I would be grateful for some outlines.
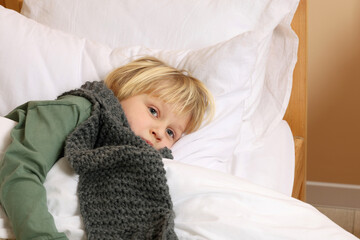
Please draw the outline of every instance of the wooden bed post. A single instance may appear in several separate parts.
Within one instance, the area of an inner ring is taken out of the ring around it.
[[[293,87],[289,105],[284,118],[289,124],[293,134],[295,142],[295,156],[296,160],[295,165],[295,176],[294,187],[292,196],[305,202],[306,196],[306,171],[307,149],[307,0],[300,0],[298,8],[293,19],[292,26],[299,38],[298,60],[293,75]]]
[[[0,0],[0,5],[1,5],[9,9],[16,10],[14,11],[20,12],[22,6],[23,0]]]

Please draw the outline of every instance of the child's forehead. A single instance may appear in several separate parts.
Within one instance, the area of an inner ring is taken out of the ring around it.
[[[148,94],[149,97],[155,101],[160,102],[158,103],[162,104],[171,111],[172,111],[177,115],[182,117],[184,116],[188,116],[190,115],[189,111],[186,111],[186,104],[184,100],[180,98],[172,97],[164,97],[156,95],[150,94]]]

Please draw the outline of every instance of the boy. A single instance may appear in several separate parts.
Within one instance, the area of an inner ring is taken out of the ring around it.
[[[173,221],[172,206],[160,157],[171,158],[170,147],[183,135],[197,130],[202,122],[206,109],[210,109],[209,116],[213,114],[213,99],[202,83],[187,74],[170,67],[155,58],[142,58],[119,68],[109,74],[104,83],[100,82],[86,83],[82,88],[64,94],[54,101],[29,102],[12,111],[7,117],[18,122],[11,134],[12,142],[6,151],[0,171],[0,200],[11,222],[17,239],[67,239],[64,233],[58,233],[53,219],[46,206],[46,194],[43,183],[50,168],[63,154],[68,157],[73,168],[79,175],[79,183],[78,192],[81,211],[88,239],[103,239],[107,238],[118,239],[177,239],[173,229]]]

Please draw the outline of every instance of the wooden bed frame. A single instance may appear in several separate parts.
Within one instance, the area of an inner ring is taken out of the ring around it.
[[[294,72],[293,85],[291,97],[289,105],[284,118],[289,124],[293,134],[295,143],[295,178],[293,192],[292,196],[305,202],[306,171],[307,141],[307,19],[307,0],[300,0],[300,3],[296,13],[293,19],[292,26],[294,30],[297,34],[300,40],[299,44],[298,59]],[[0,4],[10,9],[20,12],[23,0],[0,0]]]
[[[298,36],[299,38],[298,60],[294,70],[293,81],[293,86],[290,101],[284,118],[289,124],[293,134],[295,143],[295,178],[292,196],[301,200],[306,201],[306,183],[307,149],[307,0],[301,0],[292,22],[292,27]]]

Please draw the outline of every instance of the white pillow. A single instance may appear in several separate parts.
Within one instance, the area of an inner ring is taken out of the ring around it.
[[[215,96],[217,110],[214,121],[197,132],[184,137],[176,145],[173,150],[175,159],[181,161],[197,163],[205,160],[210,167],[218,168],[217,164],[222,163],[220,170],[226,170],[227,162],[231,161],[241,128],[244,102],[250,94],[251,86],[251,77],[256,66],[257,54],[262,43],[257,38],[256,34],[249,33],[240,35],[234,38],[207,48],[196,50],[177,51],[153,50],[141,47],[111,49],[102,45],[55,30],[51,29],[10,10],[0,7],[0,107],[2,116],[17,105],[29,100],[40,99],[52,99],[66,90],[78,87],[87,80],[100,80],[112,69],[142,55],[153,55],[175,67],[190,70],[194,76],[205,82]],[[217,148],[213,147],[214,142],[218,143]]]
[[[0,33],[0,54],[0,115],[4,115],[16,106],[29,100],[52,99],[64,91],[78,87],[85,81],[103,79],[110,70],[135,58],[147,54],[156,56],[173,66],[189,70],[206,84],[215,95],[217,108],[217,114],[212,124],[191,135],[185,137],[174,146],[173,151],[176,160],[227,172],[232,172],[233,162],[243,157],[238,148],[255,143],[272,125],[276,126],[283,116],[290,93],[293,69],[296,59],[297,40],[289,25],[297,1],[275,7],[278,1],[255,1],[253,6],[246,0],[243,4],[257,7],[257,15],[259,19],[256,24],[248,24],[246,30],[232,39],[199,50],[154,50],[144,47],[133,47],[112,49],[104,45],[48,28],[9,10],[1,9]],[[49,1],[61,6],[62,2]],[[264,99],[269,107],[265,108]],[[278,179],[268,179],[268,181],[275,181]],[[268,70],[269,65],[273,68]]]
[[[26,16],[53,28],[62,30],[88,39],[95,40],[111,47],[125,47],[137,45],[153,48],[170,49],[193,49],[207,47],[229,39],[241,34],[256,33],[256,41],[261,41],[261,48],[258,48],[256,70],[251,77],[251,95],[246,99],[243,119],[248,121],[247,128],[251,128],[250,132],[253,136],[251,141],[255,141],[271,131],[282,119],[288,104],[291,90],[292,72],[296,61],[297,47],[297,39],[290,27],[291,20],[298,4],[299,0],[204,0],[200,1],[186,0],[109,0],[105,1],[91,0],[25,0],[21,12]]]
[[[218,43],[240,34],[256,30],[267,31],[272,31],[279,22],[297,7],[298,0],[206,0],[199,1],[187,0],[107,0],[106,2],[97,0],[24,0],[21,13],[26,16],[50,27],[72,33],[79,36],[103,43],[113,48],[125,46],[142,45],[153,48],[172,49],[181,49],[200,48]]]

